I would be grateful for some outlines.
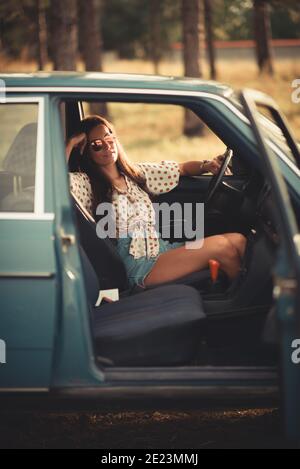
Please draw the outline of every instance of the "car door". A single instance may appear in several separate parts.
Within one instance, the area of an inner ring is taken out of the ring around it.
[[[295,169],[300,168],[300,157],[299,148],[284,117],[272,99],[265,95],[250,90],[246,90],[241,93],[241,100],[254,133],[260,154],[264,161],[265,170],[271,183],[274,197],[277,207],[278,221],[282,236],[282,245],[278,256],[275,275],[275,284],[274,293],[279,330],[281,351],[283,398],[286,426],[288,435],[292,440],[300,441],[300,367],[295,348],[299,347],[300,340],[300,238],[299,229],[288,189],[281,171],[280,166],[264,128],[264,119],[258,109],[264,109],[272,118],[273,122],[281,134],[283,152],[286,147],[294,162]],[[298,179],[298,191],[300,185]]]
[[[0,392],[13,391],[47,391],[50,382],[55,325],[58,306],[58,283],[53,231],[54,217],[51,195],[51,167],[47,152],[49,145],[49,135],[45,130],[47,126],[45,115],[47,108],[47,96],[33,97],[15,95],[1,100],[0,107],[0,264],[0,340],[5,351],[0,366]]]

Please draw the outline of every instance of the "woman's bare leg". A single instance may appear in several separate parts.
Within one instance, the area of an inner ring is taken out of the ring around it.
[[[241,261],[243,257],[245,252],[247,240],[245,236],[239,233],[226,233],[222,235],[227,238],[233,245],[238,251]]]
[[[222,270],[232,279],[236,277],[239,271],[241,262],[241,258],[246,241],[243,235],[232,233],[236,236],[230,236],[218,235],[205,238],[202,248],[192,249],[188,249],[184,246],[170,250],[161,254],[155,263],[152,269],[144,280],[145,286],[162,283],[174,280],[194,272],[207,268],[210,259],[214,259],[220,262]],[[190,243],[198,243],[196,241]]]

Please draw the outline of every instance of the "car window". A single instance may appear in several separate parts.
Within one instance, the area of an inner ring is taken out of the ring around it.
[[[260,113],[260,122],[262,126],[267,137],[274,143],[283,150],[287,157],[297,166],[297,163],[291,150],[282,131],[275,121],[270,111],[264,107],[258,105],[258,109]]]
[[[258,105],[258,109],[260,114],[260,123],[262,127],[267,138],[278,147],[283,150],[288,159],[292,162],[297,166],[297,163],[293,154],[280,128],[276,123],[273,118],[270,112],[264,107]],[[239,111],[243,112],[243,108],[236,95],[237,94],[233,93],[229,98],[234,105]],[[299,147],[300,149],[300,142]]]
[[[114,125],[119,138],[130,160],[136,162],[159,162],[163,160],[174,160],[180,162],[192,160],[210,159],[225,152],[227,146],[194,114],[195,123],[199,123],[202,128],[202,132],[196,133],[192,138],[184,135],[183,130],[186,109],[182,106],[170,104],[135,103],[107,102],[108,118]],[[88,103],[84,102],[84,115],[101,113],[102,109],[100,103]]]
[[[0,212],[34,212],[34,207],[35,179],[36,163],[38,104],[28,103],[2,103],[0,106]]]

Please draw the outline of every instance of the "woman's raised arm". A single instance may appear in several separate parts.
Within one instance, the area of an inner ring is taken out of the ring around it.
[[[68,163],[72,151],[74,147],[79,147],[80,151],[81,155],[82,154],[87,143],[87,137],[85,133],[81,133],[74,136],[73,136],[67,141],[66,148],[65,153],[66,151],[66,159]]]

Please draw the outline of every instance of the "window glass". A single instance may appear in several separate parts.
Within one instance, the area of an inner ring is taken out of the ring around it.
[[[294,156],[282,131],[273,117],[271,113],[268,109],[263,106],[257,106],[261,116],[260,122],[264,129],[265,133],[268,137],[272,141],[283,150],[287,157],[297,166],[297,163]]]
[[[191,122],[199,129],[192,138],[184,135],[184,123],[186,110],[181,106],[166,104],[132,103],[117,103],[107,102],[108,118],[114,125],[119,139],[131,161],[138,162],[158,162],[162,160],[174,160],[180,162],[192,160],[211,159],[220,154],[224,153],[226,146],[196,115],[189,111]],[[99,103],[84,103],[84,115],[93,114],[102,114],[103,106]]]
[[[5,103],[0,105],[0,212],[34,212],[34,207],[35,179],[36,163],[38,104],[16,103]]]

